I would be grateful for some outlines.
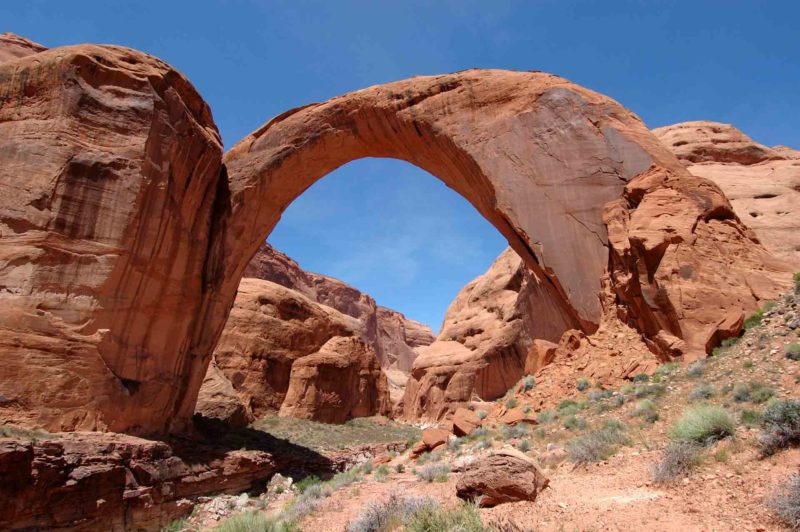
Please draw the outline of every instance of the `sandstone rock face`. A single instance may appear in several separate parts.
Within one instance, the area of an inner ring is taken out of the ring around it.
[[[420,355],[415,362],[411,378],[407,384],[404,400],[404,415],[409,418],[426,417],[438,419],[476,397],[485,400],[492,400],[505,394],[526,372],[531,373],[537,369],[536,352],[536,339],[546,338],[558,341],[564,331],[580,326],[559,306],[558,295],[553,292],[530,271],[515,252],[509,248],[501,254],[486,273],[469,283],[457,296],[447,311],[440,334],[432,345],[418,349]]]
[[[473,462],[459,479],[455,489],[458,497],[466,500],[478,502],[482,507],[489,507],[504,503],[523,501],[534,501],[540,492],[549,485],[549,481],[533,460],[522,453],[510,449],[496,452],[483,459]]]
[[[262,279],[243,278],[235,304],[214,356],[214,360],[201,390],[197,411],[205,416],[231,421],[228,412],[238,412],[240,402],[245,412],[252,412],[248,419],[270,412],[278,412],[283,415],[329,422],[342,422],[352,417],[389,413],[388,385],[372,348],[359,337],[360,322],[328,306],[319,304],[296,291]],[[220,387],[235,390],[234,395],[226,394],[224,400],[213,392]]]
[[[17,35],[10,33],[4,33],[0,35],[0,63],[41,52],[46,50],[46,47]]]
[[[256,419],[249,405],[240,395],[231,383],[219,369],[216,363],[212,361],[199,392],[196,410],[199,414],[207,418],[221,420],[235,427],[244,427]]]
[[[211,249],[226,181],[221,180],[221,142],[208,107],[186,79],[168,65],[148,55],[122,47],[85,45],[46,50],[3,36],[0,69],[0,357],[0,418],[54,430],[93,429],[156,432],[182,426],[194,412],[194,404],[217,334],[203,322],[204,300],[217,290]]]
[[[388,384],[372,349],[356,337],[335,337],[324,344],[319,351],[296,361],[292,368],[287,394],[279,412],[281,416],[341,423],[351,418],[389,413],[391,407],[388,394]]]
[[[782,146],[771,148],[758,144],[731,125],[709,122],[686,122],[656,129],[652,132],[684,162],[691,173],[714,181],[723,191],[730,201],[736,214],[754,231],[761,242],[777,256],[790,262],[796,269],[800,270],[800,165],[800,151]]]
[[[193,506],[188,498],[219,492],[237,493],[263,482],[273,474],[278,465],[271,455],[263,451],[239,450],[223,452],[215,459],[182,458],[166,443],[113,434],[79,433],[62,437],[29,442],[0,438],[0,500],[0,530],[28,530],[51,529],[123,531],[128,530],[158,530],[190,512]]]
[[[344,314],[357,319],[360,323],[359,333],[364,341],[374,348],[382,367],[409,373],[417,354],[413,348],[431,344],[435,338],[428,326],[407,318],[397,311],[377,305],[373,298],[337,279],[319,274],[304,271],[294,260],[264,242],[245,270],[245,276],[271,281],[299,292],[312,300],[335,309]]]
[[[288,205],[320,177],[351,160],[369,156],[399,158],[429,171],[470,201],[506,238],[534,274],[548,306],[557,306],[556,322],[578,323],[585,333],[600,326],[606,287],[627,311],[626,319],[650,339],[663,331],[686,342],[688,349],[702,349],[733,306],[748,312],[789,285],[790,267],[773,259],[740,222],[716,184],[691,175],[635,116],[610,99],[546,73],[479,70],[416,78],[373,87],[283,113],[237,144],[220,163],[220,142],[208,107],[181,74],[151,56],[119,47],[85,45],[44,51],[0,63],[0,356],[0,415],[51,429],[86,428],[154,432],[182,427],[193,413],[197,395],[246,266]],[[436,388],[458,395],[470,387],[491,390],[505,378],[488,374]],[[481,352],[462,345],[465,359]]]

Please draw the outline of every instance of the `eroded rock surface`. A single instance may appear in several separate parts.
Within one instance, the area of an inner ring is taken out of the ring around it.
[[[520,452],[509,449],[495,452],[469,465],[457,482],[456,491],[458,497],[469,501],[473,501],[485,508],[505,503],[523,501],[534,501],[540,492],[549,485],[549,480],[531,458]]]
[[[777,256],[791,262],[800,271],[800,171],[800,151],[783,146],[771,148],[759,144],[731,125],[712,122],[687,122],[655,129],[653,133],[686,164],[689,171],[695,175],[707,178],[719,185],[731,203],[735,212],[755,233],[760,241]]]
[[[328,306],[317,303],[297,291],[262,279],[243,278],[235,304],[214,356],[214,360],[200,393],[197,411],[207,417],[231,420],[217,413],[238,412],[235,400],[225,410],[219,407],[219,395],[215,393],[220,378],[236,392],[232,400],[238,398],[252,419],[270,412],[328,422],[342,422],[351,417],[389,413],[388,385],[372,348],[361,339],[359,321]]]
[[[208,106],[182,74],[152,56],[122,47],[83,45],[46,50],[6,35],[0,42],[0,175],[0,395],[0,416],[5,420],[56,430],[104,430],[158,432],[184,426],[194,412],[194,403],[216,338],[202,338],[204,300],[219,284],[209,259],[215,213],[227,181],[220,183],[221,143]]]
[[[491,400],[501,396],[525,374],[534,372],[539,364],[534,343],[535,338],[558,341],[564,331],[580,326],[560,306],[557,295],[528,268],[517,254],[509,248],[500,255],[487,272],[464,287],[448,308],[440,334],[431,346],[421,347],[405,392],[404,415],[409,418],[425,417],[438,419],[476,398]]]

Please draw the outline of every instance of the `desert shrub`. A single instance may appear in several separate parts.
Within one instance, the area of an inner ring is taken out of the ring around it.
[[[620,394],[620,395],[615,395],[611,403],[612,405],[616,407],[620,407],[624,405],[625,401],[625,396]]]
[[[437,462],[441,460],[442,456],[441,452],[437,451],[432,452],[428,452],[424,453],[417,458],[417,463],[420,465],[433,462]]]
[[[795,361],[800,361],[800,344],[796,343],[791,343],[786,349],[785,356],[789,359]]]
[[[429,464],[418,470],[415,474],[421,480],[428,482],[444,482],[447,480],[450,469],[446,464],[437,463],[435,464]]]
[[[321,479],[315,475],[310,475],[300,480],[294,484],[295,489],[300,493],[304,493],[310,487],[321,483]]]
[[[670,362],[662,365],[656,368],[655,375],[662,377],[666,376],[674,372],[679,368],[679,364],[676,362]]]
[[[634,396],[637,398],[652,397],[659,397],[666,393],[666,387],[661,384],[648,384],[646,385],[641,385],[636,387],[634,391]]]
[[[795,285],[795,290],[794,290],[796,294],[800,294],[800,272],[796,272],[793,277]]]
[[[373,467],[371,462],[368,461],[361,465],[361,470],[364,474],[369,475],[372,471]]]
[[[708,399],[714,395],[714,387],[706,383],[698,383],[692,390],[690,394],[690,399],[695,401]]]
[[[660,483],[668,482],[686,474],[700,463],[701,457],[702,446],[694,442],[672,442],[664,450],[661,460],[651,467],[651,475],[654,481]]]
[[[563,426],[568,429],[584,429],[586,426],[586,422],[584,418],[575,415],[571,415],[564,419]]]
[[[465,442],[467,438],[459,437],[448,441],[447,446],[448,450],[452,452],[458,451]]]
[[[616,422],[608,423],[600,429],[591,431],[569,442],[566,447],[570,459],[573,463],[582,464],[601,461],[606,459],[615,453],[618,446],[628,442],[628,438],[625,432],[624,425],[616,419]]]
[[[522,412],[525,414],[529,414],[530,413],[532,408],[530,404],[525,404],[522,408]]]
[[[576,383],[576,387],[578,391],[584,391],[590,387],[591,385],[590,381],[586,378],[582,377],[577,379]]]
[[[776,516],[790,528],[794,530],[800,529],[800,475],[793,475],[777,488],[776,492],[772,496],[767,499],[767,506],[774,512]]]
[[[555,412],[549,410],[545,410],[538,413],[537,418],[537,422],[542,425],[547,424],[555,420],[556,416]]]
[[[376,480],[381,481],[383,481],[389,473],[388,465],[387,467],[385,464],[381,464],[375,471],[375,476]]]
[[[395,470],[397,473],[401,473],[401,474],[405,472],[405,468],[404,464],[400,463],[395,465]]]
[[[527,440],[523,440],[517,445],[517,449],[521,451],[522,452],[527,452],[530,450],[531,446],[530,442]]]
[[[754,365],[753,361],[749,360],[748,360],[743,363],[743,368],[748,370],[753,368],[754,366]]]
[[[744,326],[745,330],[749,330],[761,324],[764,316],[764,309],[759,309],[748,317],[748,318],[744,320]]]
[[[522,379],[522,384],[521,388],[523,392],[526,392],[532,390],[535,386],[535,380],[533,376],[527,376]]]
[[[534,430],[532,434],[536,438],[541,439],[545,437],[547,433],[544,427],[538,427],[538,428]]]
[[[689,365],[687,369],[687,375],[692,378],[698,378],[702,376],[705,370],[706,362],[701,360],[697,360]]]
[[[562,411],[569,408],[576,407],[577,407],[577,403],[574,401],[569,399],[565,399],[560,402],[557,408],[557,410]]]
[[[408,532],[431,532],[435,531],[454,532],[483,532],[487,530],[483,525],[477,506],[471,503],[463,502],[454,507],[446,509],[429,507],[412,513],[405,523],[404,530]]]
[[[299,529],[290,523],[266,516],[266,514],[259,512],[247,512],[233,515],[223,521],[215,528],[216,532],[291,532]]]
[[[485,410],[480,409],[482,410],[476,410],[476,415],[480,420],[484,420],[488,415],[488,412]]]
[[[503,440],[520,438],[524,436],[528,433],[528,428],[527,424],[523,423],[519,423],[515,425],[502,425],[500,429],[500,434]]]
[[[775,400],[768,405],[763,414],[763,431],[759,438],[762,456],[769,456],[782,449],[800,444],[800,400]]]
[[[633,378],[633,382],[638,383],[647,382],[651,379],[650,378],[647,374],[642,373],[635,375]]]
[[[513,397],[512,397],[505,402],[505,407],[509,409],[511,409],[515,408],[518,404],[518,399]]]
[[[440,504],[430,497],[418,497],[404,496],[397,493],[392,493],[387,500],[379,503],[371,503],[365,506],[360,516],[347,525],[347,532],[386,532],[400,528],[413,514],[430,509],[438,509]]]
[[[478,427],[470,433],[469,438],[480,438],[485,436],[488,434],[488,430],[484,427]]]
[[[492,445],[490,441],[488,440],[480,440],[474,447],[474,449],[479,450],[487,449],[491,447]]]
[[[190,526],[185,518],[184,518],[173,521],[166,526],[161,528],[161,532],[183,532],[193,530],[193,527]]]
[[[752,410],[747,409],[743,409],[740,413],[740,421],[743,425],[750,426],[754,426],[760,424],[762,420],[762,417],[760,413]]]
[[[728,411],[718,405],[699,405],[685,410],[682,416],[672,428],[671,437],[676,441],[708,443],[734,434],[736,426],[734,419]]]
[[[659,419],[659,415],[655,403],[649,399],[645,399],[638,402],[633,410],[632,415],[637,417],[641,417],[649,423],[653,423]]]
[[[775,391],[761,383],[755,382],[751,382],[746,384],[738,384],[734,386],[732,398],[737,402],[744,402],[749,401],[757,404],[765,402],[775,395]]]

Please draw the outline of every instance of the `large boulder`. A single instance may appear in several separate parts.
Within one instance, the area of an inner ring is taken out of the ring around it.
[[[533,459],[515,450],[508,449],[495,452],[486,457],[471,463],[456,483],[456,493],[459,498],[476,502],[485,508],[509,502],[534,501],[540,492],[549,485],[549,480],[539,468]]]
[[[776,255],[792,263],[796,269],[800,270],[800,190],[800,151],[782,146],[771,148],[759,144],[731,125],[712,122],[686,122],[654,129],[653,133],[686,164],[690,173],[713,180],[723,191],[730,201],[737,216],[751,228],[763,244]]]

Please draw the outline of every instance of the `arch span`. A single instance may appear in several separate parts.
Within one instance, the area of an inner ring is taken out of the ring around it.
[[[366,89],[281,114],[235,146],[220,164],[221,146],[209,110],[185,78],[157,59],[128,49],[87,45],[40,52],[0,64],[0,154],[11,162],[0,166],[0,299],[0,414],[53,430],[98,429],[152,433],[179,427],[190,418],[208,362],[228,316],[244,267],[292,200],[323,175],[351,160],[370,156],[402,159],[423,168],[464,196],[502,233],[540,279],[542,295],[567,323],[591,332],[618,302],[621,316],[638,326],[653,343],[676,354],[682,338],[689,347],[709,345],[723,325],[777,290],[785,272],[748,234],[717,187],[688,173],[634,115],[609,98],[544,73],[472,70],[443,76],[419,77]]]

